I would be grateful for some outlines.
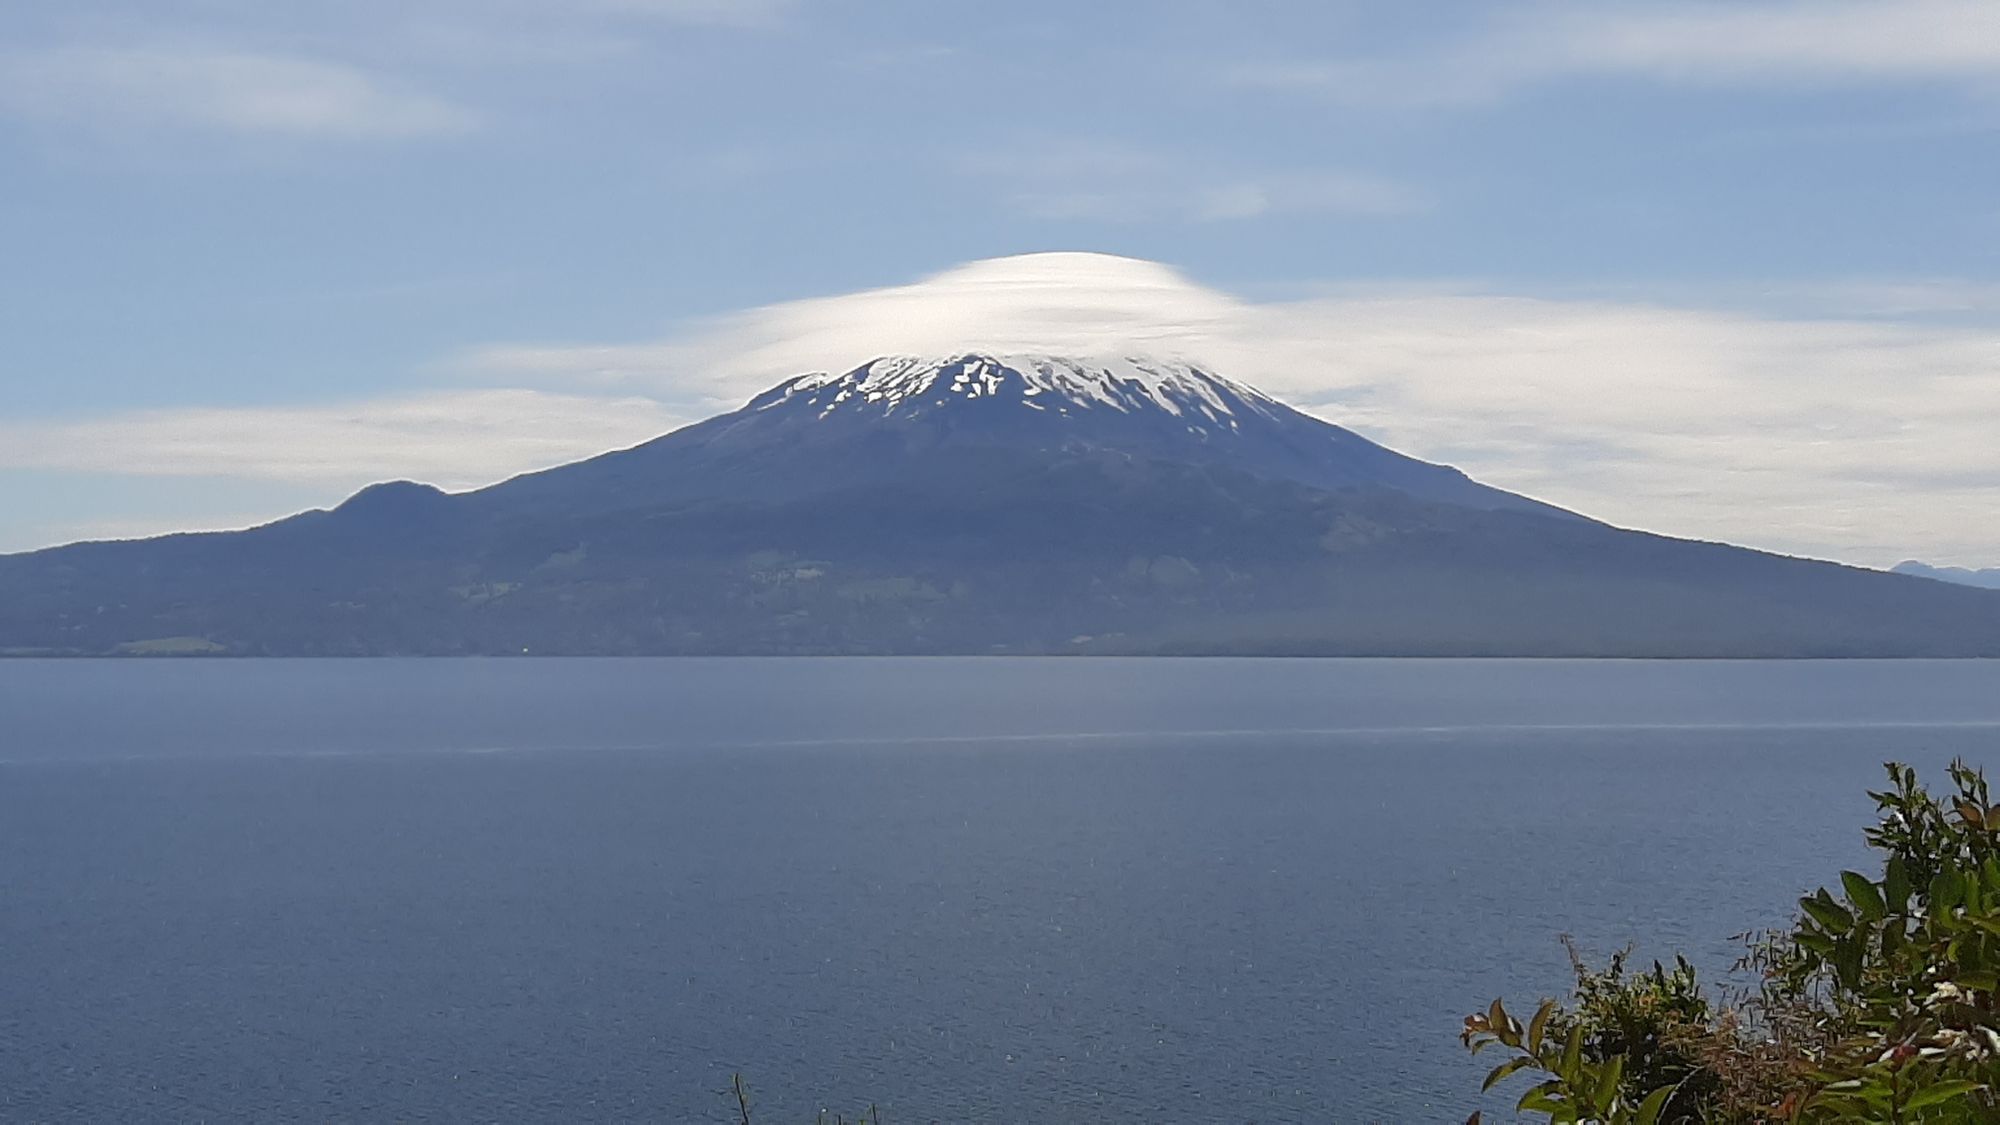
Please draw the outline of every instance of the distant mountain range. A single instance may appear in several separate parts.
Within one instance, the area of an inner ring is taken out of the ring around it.
[[[1915,561],[1906,561],[1892,568],[1895,573],[1904,574],[1959,584],[2000,590],[2000,568],[1974,569],[1959,567],[1938,567]]]
[[[892,359],[784,382],[736,410],[636,447],[457,495],[407,481],[370,487],[341,505],[245,531],[83,544],[0,558],[0,652],[23,654],[455,655],[470,654],[1146,653],[1747,657],[2000,656],[2000,593],[1614,528],[1381,447],[1221,376],[1188,364],[967,355]]]

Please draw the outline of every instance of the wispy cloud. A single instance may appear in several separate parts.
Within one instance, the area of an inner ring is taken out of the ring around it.
[[[159,476],[203,476],[285,481],[348,489],[386,478],[408,477],[450,488],[471,487],[649,439],[688,420],[647,397],[606,398],[523,389],[478,389],[309,406],[223,407],[158,410],[70,420],[0,422],[0,469],[43,469]]]
[[[1567,2],[1511,7],[1503,17],[1460,37],[1400,55],[1274,59],[1230,68],[1225,77],[1236,84],[1309,92],[1356,103],[1447,104],[1484,101],[1536,83],[1579,75],[1625,75],[1666,83],[1758,86],[1866,82],[1949,82],[1990,90],[2000,87],[2000,7],[1987,0],[1775,0],[1766,3],[1684,2],[1615,5]]]
[[[954,165],[969,182],[991,184],[1002,203],[1038,218],[1111,222],[1209,222],[1243,220],[1282,214],[1400,215],[1426,210],[1431,202],[1423,191],[1388,177],[1341,169],[1247,169],[1183,155],[1178,156],[1115,142],[1065,138],[1028,141],[963,154]]]
[[[1990,435],[2000,431],[2000,328],[1886,319],[1775,317],[1634,302],[1360,289],[1298,301],[1254,302],[1196,283],[1159,264],[1088,254],[1047,254],[972,263],[913,284],[771,306],[703,323],[658,343],[575,346],[494,345],[458,357],[460,366],[518,380],[575,380],[729,406],[790,373],[850,366],[882,353],[968,350],[1175,355],[1200,360],[1408,452],[1458,464],[1478,476],[1626,525],[1864,561],[1889,563],[1913,553],[1966,562],[2000,559],[2000,534],[1967,514],[2000,510],[2000,465]]]
[[[356,67],[298,56],[179,44],[111,47],[60,47],[0,54],[0,110],[43,120],[103,126],[171,126],[245,133],[364,139],[392,139],[462,132],[476,125],[474,114],[448,101]]]
[[[568,74],[622,60],[628,65],[659,41],[701,33],[773,33],[794,29],[807,0],[302,0],[276,4],[238,0],[152,0],[109,15],[82,4],[38,14],[0,46],[0,114],[60,125],[127,132],[165,127],[249,136],[337,139],[403,139],[463,133],[480,128],[493,108],[491,71]]]
[[[1198,196],[1197,217],[1212,220],[1244,219],[1282,213],[1331,213],[1374,216],[1409,214],[1427,209],[1429,198],[1415,188],[1381,177],[1341,172],[1279,173],[1234,180],[1203,190]]]
[[[245,530],[271,522],[282,514],[269,511],[207,514],[196,517],[157,516],[140,518],[115,518],[72,522],[39,529],[45,533],[27,539],[18,545],[19,550],[34,550],[44,546],[91,541],[139,539],[174,534]],[[0,553],[12,553],[17,545],[0,544]]]
[[[1799,287],[1801,291],[1820,300],[1865,313],[1890,316],[1977,314],[2000,314],[2000,282],[1971,281],[1964,279],[1919,278],[1915,279],[1864,279]]]
[[[1427,200],[1414,190],[1382,178],[1335,172],[1275,175],[1220,180],[1211,184],[1188,185],[1148,180],[1076,190],[1018,192],[1006,200],[1021,211],[1041,218],[1111,222],[1147,222],[1170,221],[1227,222],[1287,214],[1330,214],[1389,217],[1424,210]]]

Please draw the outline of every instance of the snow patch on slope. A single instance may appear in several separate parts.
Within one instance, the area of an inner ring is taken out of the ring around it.
[[[767,409],[803,396],[819,406],[821,418],[841,409],[872,409],[876,414],[918,413],[958,401],[1012,398],[1025,408],[1067,413],[1069,409],[1112,409],[1126,414],[1153,408],[1190,421],[1237,426],[1236,415],[1249,410],[1276,419],[1280,404],[1260,392],[1187,363],[1131,357],[1089,360],[1042,355],[993,355],[970,353],[946,357],[893,356],[880,358],[844,374],[816,373],[795,378],[757,408]]]

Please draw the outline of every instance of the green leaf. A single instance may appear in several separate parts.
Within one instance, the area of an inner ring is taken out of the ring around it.
[[[1981,1089],[1980,1083],[1964,1080],[1943,1080],[1919,1090],[1904,1105],[1905,1111],[1913,1111],[1940,1105]]]
[[[1481,1087],[1482,1093],[1515,1073],[1535,1063],[1534,1059],[1524,1056],[1507,1061],[1497,1066],[1488,1074]]]
[[[1965,989],[1987,992],[2000,991],[2000,974],[1990,970],[1973,972],[1961,971],[1956,975],[1955,982]]]
[[[1864,920],[1875,921],[1887,916],[1887,908],[1883,898],[1875,885],[1863,875],[1852,871],[1842,871],[1840,877],[1848,898]]]
[[[1655,1090],[1644,1099],[1637,1109],[1633,1125],[1656,1125],[1660,1115],[1678,1086],[1665,1086]]]
[[[1583,1030],[1581,1026],[1573,1026],[1570,1030],[1561,1056],[1557,1073],[1564,1079],[1572,1079],[1577,1073],[1581,1052]]]
[[[1566,1103],[1561,1099],[1562,1083],[1553,1079],[1531,1088],[1522,1095],[1516,1106],[1517,1112],[1531,1111],[1535,1112],[1556,1113],[1561,1111]]]
[[[1961,904],[1964,897],[1964,884],[1960,876],[1954,871],[1948,869],[1939,872],[1932,881],[1929,891],[1929,904],[1933,913],[1944,913]]]
[[[1527,1049],[1532,1054],[1539,1055],[1542,1048],[1542,1042],[1548,1020],[1556,1006],[1554,1001],[1544,1001],[1530,1021],[1527,1034]]]
[[[1616,1055],[1607,1061],[1600,1073],[1591,1097],[1594,1107],[1601,1112],[1608,1113],[1615,1102],[1622,1075],[1625,1059],[1623,1055]]]
[[[1497,997],[1491,1004],[1488,1015],[1492,1032],[1497,1039],[1510,1048],[1518,1048],[1520,1044],[1517,1024],[1505,1010],[1501,1000]]]
[[[1902,914],[1907,912],[1911,888],[1906,868],[1900,857],[1891,857],[1887,862],[1883,884],[1883,890],[1889,910],[1893,913]]]
[[[1863,956],[1862,935],[1856,935],[1840,940],[1831,960],[1840,983],[1851,989],[1859,987],[1862,970]]]
[[[1852,928],[1854,919],[1848,912],[1840,907],[1823,890],[1817,895],[1799,899],[1802,910],[1823,928],[1832,934],[1844,934]]]

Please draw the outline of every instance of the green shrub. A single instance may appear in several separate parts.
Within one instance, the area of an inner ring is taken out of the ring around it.
[[[1905,765],[1888,763],[1889,788],[1873,793],[1880,816],[1865,838],[1884,858],[1877,876],[1841,871],[1838,892],[1823,888],[1802,899],[1792,928],[1750,939],[1739,967],[1756,973],[1755,988],[1728,1001],[1708,996],[1685,960],[1629,975],[1623,952],[1595,971],[1571,950],[1577,985],[1568,1003],[1544,1002],[1524,1025],[1498,1001],[1466,1020],[1461,1040],[1475,1053],[1497,1048],[1509,1056],[1488,1074],[1487,1089],[1519,1073],[1534,1077],[1516,1107],[1549,1121],[1641,1125],[1675,1122],[2000,1122],[2000,817],[1982,773],[1956,761],[1951,767],[1952,794],[1933,797]]]

